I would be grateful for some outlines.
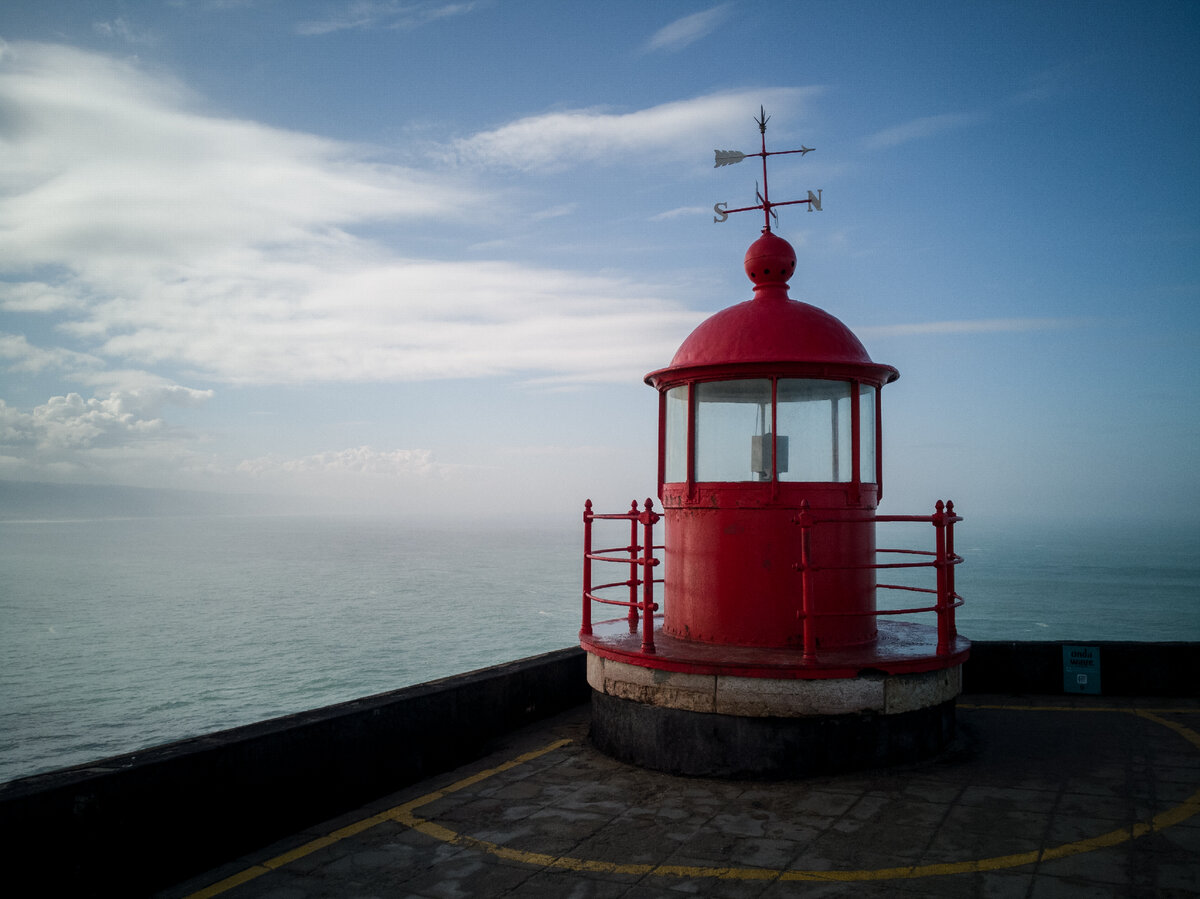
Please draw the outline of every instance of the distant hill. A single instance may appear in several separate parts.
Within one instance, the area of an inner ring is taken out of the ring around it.
[[[180,490],[115,486],[77,485],[0,480],[0,520],[56,520],[92,518],[155,517],[233,514],[273,514],[297,510],[298,502],[271,496],[235,495]]]

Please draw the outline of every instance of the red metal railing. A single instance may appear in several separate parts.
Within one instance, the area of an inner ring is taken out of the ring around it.
[[[956,634],[955,611],[964,602],[955,589],[955,567],[964,560],[954,552],[954,523],[964,520],[954,512],[953,503],[938,501],[931,516],[873,515],[821,519],[814,516],[806,500],[792,522],[801,527],[800,561],[792,567],[801,574],[801,615],[806,621],[829,617],[870,616],[935,613],[937,617],[937,655],[951,654]],[[581,638],[592,634],[592,602],[628,608],[629,633],[636,633],[640,624],[642,632],[641,651],[654,654],[654,614],[660,607],[654,600],[654,585],[664,583],[652,573],[661,561],[652,554],[664,546],[654,544],[653,527],[661,518],[647,498],[641,511],[634,500],[628,512],[617,514],[594,514],[590,499],[584,504],[584,549]],[[935,530],[935,550],[879,548],[875,554],[898,554],[926,557],[926,561],[877,563],[868,565],[828,566],[813,560],[811,529],[824,523],[852,522],[914,522],[931,524]],[[935,568],[937,582],[934,588],[878,583],[876,589],[914,592],[935,596],[934,604],[910,608],[816,612],[813,576],[821,570],[912,569]],[[593,522],[599,520],[629,522],[629,543],[624,546],[593,549]],[[628,578],[620,581],[593,585],[592,561],[628,565]],[[817,627],[804,627],[803,660],[816,661]],[[628,590],[627,598],[615,599],[598,593],[616,588]]]
[[[642,635],[641,652],[655,653],[653,616],[659,607],[654,601],[654,585],[663,581],[653,577],[653,569],[661,563],[653,554],[654,550],[664,548],[653,543],[653,527],[662,517],[652,510],[652,501],[647,498],[641,511],[634,500],[628,512],[619,514],[595,514],[590,499],[584,505],[584,548],[581,637],[592,635],[591,602],[628,607],[629,633],[635,633],[641,617]],[[593,522],[597,520],[623,520],[629,522],[629,543],[625,546],[597,549],[592,546]],[[628,565],[628,578],[623,581],[592,585],[592,561],[616,563]],[[620,587],[628,589],[628,599],[615,599],[598,595],[599,591]],[[643,531],[639,542],[639,525]]]
[[[954,567],[964,560],[954,552],[954,524],[964,519],[954,513],[953,502],[944,503],[939,499],[932,516],[872,515],[851,519],[818,519],[813,516],[806,501],[802,502],[800,511],[793,521],[801,527],[801,561],[794,566],[801,574],[801,612],[804,619],[853,615],[896,615],[934,612],[937,617],[937,655],[951,654],[956,634],[955,610],[963,604],[962,598],[955,590]],[[882,548],[876,550],[877,555],[883,553],[903,554],[930,557],[932,561],[879,563],[868,565],[842,566],[822,566],[812,560],[811,531],[815,525],[826,522],[844,522],[848,520],[877,522],[922,522],[931,524],[935,529],[935,551]],[[936,572],[936,585],[933,589],[905,585],[876,583],[877,589],[908,591],[935,596],[935,605],[898,609],[879,609],[869,612],[815,612],[814,605],[813,574],[819,570],[910,569],[933,567]],[[816,628],[804,627],[804,660],[816,660]]]

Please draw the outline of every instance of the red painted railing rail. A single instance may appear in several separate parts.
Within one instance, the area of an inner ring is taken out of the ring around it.
[[[653,616],[659,607],[654,601],[654,585],[663,581],[653,577],[653,571],[661,562],[652,554],[663,547],[654,545],[653,528],[662,517],[653,510],[652,500],[646,499],[642,510],[634,500],[628,512],[616,514],[597,514],[592,511],[592,501],[588,499],[584,509],[584,545],[581,637],[592,635],[591,602],[628,607],[629,633],[637,632],[640,620],[642,632],[641,652],[655,653]],[[596,549],[593,545],[593,522],[598,520],[625,521],[629,522],[629,543],[624,546]],[[593,585],[592,562],[618,563],[628,566],[628,579]],[[627,599],[617,599],[599,595],[601,591],[619,587],[628,589]]]
[[[872,616],[934,613],[937,617],[937,654],[952,654],[956,635],[955,610],[964,604],[955,587],[955,567],[964,560],[954,551],[954,525],[963,519],[955,513],[953,503],[938,501],[931,516],[868,514],[860,516],[823,519],[815,516],[805,501],[792,522],[800,526],[799,560],[793,567],[800,575],[800,614],[806,621],[826,617]],[[654,613],[660,609],[654,598],[654,586],[665,581],[653,575],[661,561],[653,554],[664,547],[654,543],[653,528],[661,519],[648,498],[640,510],[635,500],[626,513],[596,514],[589,499],[584,508],[584,542],[581,638],[592,635],[592,602],[626,608],[630,634],[642,631],[641,652],[654,654]],[[850,566],[826,566],[812,555],[812,529],[828,523],[844,523],[848,521],[884,523],[911,522],[931,524],[935,530],[934,549],[878,548],[876,558],[883,554],[918,556],[922,561],[899,561]],[[934,605],[866,611],[816,611],[814,575],[821,570],[873,570],[933,568],[936,576],[933,588],[877,582],[876,589],[914,592],[934,596]],[[595,521],[626,521],[630,528],[628,545],[595,549],[592,529]],[[627,579],[597,584],[593,582],[592,562],[614,563],[627,566]],[[803,660],[816,661],[817,627],[804,627]],[[601,593],[619,588],[627,591],[622,599]]]
[[[964,560],[954,552],[954,525],[963,519],[955,513],[953,502],[938,501],[931,516],[891,515],[867,515],[857,518],[821,519],[814,517],[806,501],[801,504],[801,510],[792,521],[801,527],[800,560],[794,567],[801,575],[801,615],[807,620],[820,617],[901,615],[934,612],[937,617],[937,654],[946,655],[953,651],[953,640],[956,635],[955,610],[963,605],[963,599],[955,590],[955,567]],[[811,556],[811,533],[813,528],[823,523],[849,521],[897,522],[922,522],[931,524],[935,528],[934,551],[879,547],[876,554],[897,554],[921,556],[928,561],[910,562],[891,562],[852,566],[823,566]],[[934,605],[899,609],[878,609],[871,612],[816,612],[813,576],[818,570],[910,569],[935,568],[935,588],[881,583],[876,584],[877,589],[905,591],[927,594],[935,597]],[[804,628],[804,652],[806,660],[815,659],[815,628]]]

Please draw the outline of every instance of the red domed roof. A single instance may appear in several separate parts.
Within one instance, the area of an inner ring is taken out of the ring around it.
[[[747,275],[755,284],[754,298],[717,312],[699,325],[682,344],[668,367],[647,375],[647,382],[656,385],[680,369],[738,366],[752,364],[792,363],[785,368],[794,369],[795,365],[867,367],[861,374],[885,384],[899,376],[894,367],[873,363],[861,342],[840,320],[819,308],[789,298],[787,280],[795,270],[796,256],[790,244],[767,230],[747,251],[744,264]]]
[[[722,310],[701,323],[683,343],[672,360],[670,367],[755,362],[811,362],[872,363],[869,355],[857,337],[837,318],[812,305],[789,299],[766,301],[756,298]]]

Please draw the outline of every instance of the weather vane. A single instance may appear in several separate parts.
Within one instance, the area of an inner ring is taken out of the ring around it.
[[[763,170],[761,192],[756,188],[756,198],[760,201],[757,205],[728,210],[728,202],[717,203],[714,207],[714,223],[725,222],[731,213],[761,209],[764,213],[764,232],[771,231],[771,218],[774,217],[778,225],[778,216],[774,209],[779,206],[807,204],[809,213],[815,209],[821,211],[821,192],[820,188],[815,194],[809,189],[807,199],[775,203],[769,200],[767,176],[767,156],[798,154],[805,155],[814,149],[803,145],[797,150],[767,152],[765,142],[766,125],[769,118],[765,113],[764,107],[760,106],[760,116],[755,120],[758,125],[761,136],[761,152],[748,154],[733,150],[715,150],[715,168],[738,163],[749,157],[761,157]]]

